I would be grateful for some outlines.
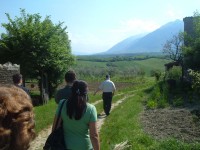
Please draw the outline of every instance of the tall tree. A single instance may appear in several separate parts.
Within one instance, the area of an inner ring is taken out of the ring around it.
[[[176,35],[174,35],[171,39],[167,40],[164,46],[163,47],[163,53],[167,55],[168,55],[171,60],[176,61],[180,63],[182,62],[183,55],[182,54],[183,47],[184,43],[184,34],[185,33],[181,32]]]
[[[60,22],[57,24],[53,24],[48,15],[43,21],[42,18],[39,14],[26,14],[25,9],[20,9],[21,15],[22,16],[11,19],[10,15],[6,13],[9,23],[4,23],[1,25],[5,28],[6,32],[1,35],[0,44],[0,63],[4,63],[8,61],[15,63],[20,64],[21,73],[26,77],[33,78],[37,78],[42,79],[44,75],[48,75],[48,83],[52,88],[50,91],[54,90],[60,82],[63,74],[69,66],[73,64],[74,60],[74,57],[71,53],[70,39],[69,41],[68,36],[66,31],[66,27],[62,27],[64,22]]]

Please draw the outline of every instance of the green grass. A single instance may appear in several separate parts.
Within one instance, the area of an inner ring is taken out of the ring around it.
[[[117,91],[113,99],[113,103],[114,103],[123,98],[127,98],[123,102],[112,111],[110,116],[106,118],[104,123],[101,129],[100,134],[101,150],[111,150],[115,145],[127,140],[130,147],[126,150],[200,150],[200,143],[186,143],[179,141],[176,139],[155,140],[144,132],[140,120],[140,114],[143,110],[143,103],[149,96],[147,91],[152,90],[149,88],[156,84],[154,78],[145,78],[143,79],[137,79],[134,81],[132,81],[132,86]],[[53,98],[47,105],[36,107],[34,109],[35,116],[36,122],[36,133],[47,127],[52,124],[55,112],[57,106]],[[94,103],[96,101],[101,99],[101,92],[94,96],[91,92],[89,95],[90,103]],[[98,113],[101,113],[103,110],[102,101],[96,105]]]
[[[101,145],[102,149],[108,149],[106,150],[112,149],[114,145],[122,142],[128,140],[130,145],[132,145],[132,149],[138,150],[148,146],[151,145],[154,141],[142,132],[142,129],[140,125],[138,116],[139,114],[142,110],[142,106],[140,102],[139,102],[141,98],[140,96],[135,96],[128,98],[126,101],[113,111],[111,115],[106,119],[105,123],[102,127],[102,129],[100,133],[101,141]],[[134,149],[133,147],[134,144]]]
[[[94,103],[96,101],[101,99],[101,94],[99,94],[93,95],[93,92],[88,94],[89,99],[89,103]]]
[[[135,63],[144,70],[146,70],[144,71],[148,74],[146,75],[150,75],[150,71],[153,70],[160,70],[162,73],[165,69],[164,64],[169,63],[170,60],[165,59],[153,58],[149,58],[151,59],[147,59],[142,61],[136,61]]]
[[[57,105],[54,100],[55,99],[51,99],[48,103],[48,104],[42,106],[34,107],[34,111],[36,123],[35,129],[36,133],[40,132],[40,131],[53,123],[53,120],[57,106]]]
[[[138,85],[128,89],[126,89],[126,94],[131,95],[134,93],[134,95],[128,98],[116,108],[114,109],[109,117],[107,117],[101,129],[100,136],[101,145],[101,149],[109,150],[113,149],[115,145],[128,140],[128,144],[132,147],[127,148],[127,150],[199,150],[200,148],[200,144],[198,143],[186,143],[179,141],[175,139],[166,139],[161,141],[157,140],[154,139],[145,133],[144,132],[139,118],[140,114],[143,110],[143,101],[148,98],[148,94],[146,93],[144,89],[152,86],[153,84],[152,80],[151,79],[141,84],[143,85],[142,87],[139,83]]]
[[[156,58],[148,58],[150,59],[140,60],[125,61],[107,62],[100,62],[90,61],[84,60],[86,61],[80,60],[78,60],[76,65],[74,66],[73,66],[75,70],[78,70],[84,68],[86,69],[86,67],[88,71],[93,70],[93,71],[97,69],[98,67],[98,70],[108,68],[107,64],[113,64],[113,68],[119,71],[124,71],[131,70],[135,68],[137,70],[139,69],[144,70],[145,74],[148,76],[150,75],[150,71],[153,70],[160,70],[162,73],[165,69],[164,64],[168,63],[171,60],[166,59]]]

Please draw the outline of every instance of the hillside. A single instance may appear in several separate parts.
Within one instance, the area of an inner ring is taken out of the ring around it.
[[[184,26],[183,21],[179,20],[174,20],[176,21],[170,22],[162,26],[158,29],[144,36],[143,37],[139,36],[134,37],[134,36],[128,38],[120,42],[115,45],[110,49],[103,53],[106,54],[114,54],[133,53],[140,53],[149,52],[147,53],[154,52],[161,52],[163,47],[163,46],[167,40],[171,38],[171,37],[179,32],[184,30]]]
[[[101,76],[102,72],[106,70],[112,70],[113,74],[118,75],[120,75],[120,73],[128,73],[125,75],[128,75],[132,69],[132,72],[134,69],[137,73],[138,70],[142,70],[144,71],[146,76],[149,76],[151,71],[154,70],[160,70],[162,73],[165,69],[164,64],[168,63],[170,60],[162,58],[156,57],[158,58],[142,58],[142,56],[140,61],[139,59],[133,60],[129,60],[124,58],[124,60],[122,60],[112,61],[111,58],[106,60],[96,60],[95,57],[92,61],[91,59],[87,60],[78,60],[77,63],[73,68],[77,73],[77,74],[84,75],[89,74],[95,76]]]
[[[139,34],[141,35],[137,35],[129,37],[113,46],[110,50],[109,48],[109,52],[110,54],[115,53],[121,53],[123,49],[128,49],[130,45],[135,44],[138,40],[146,35],[147,34]],[[108,52],[107,50],[106,54]]]

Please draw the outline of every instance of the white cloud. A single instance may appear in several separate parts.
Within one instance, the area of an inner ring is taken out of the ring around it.
[[[101,52],[107,50],[108,46],[106,41],[107,40],[103,39],[97,35],[96,34],[88,33],[89,34],[85,33],[79,34],[77,33],[73,34],[69,33],[69,37],[71,41],[72,51],[72,52],[89,54]]]
[[[167,6],[167,10],[165,12],[165,17],[169,19],[170,18],[172,20],[179,19],[183,19],[181,18],[185,17],[183,11],[182,13],[181,9],[176,7],[176,9],[172,4],[168,4]]]
[[[173,18],[177,15],[176,14],[173,10],[167,10],[166,15],[167,16],[171,18]]]
[[[110,48],[119,42],[130,36],[131,36],[143,33],[151,32],[155,30],[161,26],[152,20],[132,19],[130,20],[120,21],[119,26],[112,29],[108,29],[100,32],[98,28],[99,33],[87,33],[89,32],[81,33],[69,33],[69,37],[72,42],[72,50],[81,52],[90,53],[100,52],[108,50]]]
[[[122,21],[120,23],[120,27],[115,29],[110,30],[111,33],[120,34],[129,34],[134,35],[147,32],[150,32],[160,27],[160,25],[156,23],[156,22],[152,20],[136,19],[130,19],[132,20],[128,20]]]

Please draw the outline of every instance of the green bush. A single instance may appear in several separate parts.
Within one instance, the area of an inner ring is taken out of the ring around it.
[[[179,107],[177,106],[182,106],[184,102],[182,98],[180,98],[176,97],[175,99],[174,97],[173,104],[174,106]]]
[[[153,109],[157,108],[158,105],[156,101],[154,100],[150,100],[148,101],[147,102],[147,108],[149,109]]]
[[[151,99],[158,101],[160,99],[161,95],[160,88],[158,84],[157,83],[154,87],[154,89],[152,93],[151,94]]]
[[[166,83],[162,81],[157,82],[154,86],[153,89],[150,93],[150,95],[146,103],[147,108],[151,109],[160,108],[164,108],[169,106],[168,101],[168,99],[169,91]]]
[[[161,108],[166,108],[168,105],[169,107],[169,105],[166,99],[162,96],[158,102],[158,106],[156,107]]]
[[[189,76],[190,75],[192,79],[192,89],[198,94],[200,94],[200,72],[196,71],[190,70]]]
[[[166,78],[169,79],[173,79],[177,81],[179,80],[182,75],[182,68],[179,66],[173,66],[166,74]]]
[[[159,70],[151,70],[150,75],[153,77],[155,77],[156,81],[159,81],[161,76],[161,71]]]

